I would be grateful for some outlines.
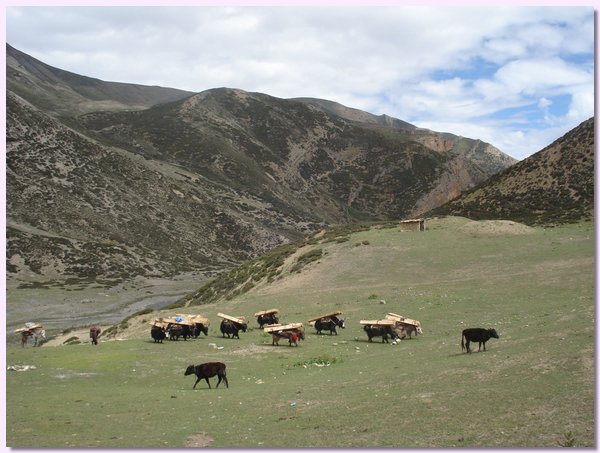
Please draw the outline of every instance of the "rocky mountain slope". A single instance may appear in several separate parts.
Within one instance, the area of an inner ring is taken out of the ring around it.
[[[434,213],[461,215],[476,219],[512,219],[530,224],[570,222],[593,217],[594,203],[594,118],[590,118],[544,149],[491,178],[480,185],[439,208]]]
[[[481,141],[420,129],[396,119],[368,114],[323,100],[283,100],[263,94],[223,88],[195,94],[170,89],[104,82],[50,67],[7,46],[7,255],[9,278],[63,282],[68,278],[117,281],[137,275],[172,275],[180,272],[221,269],[261,254],[276,245],[293,240],[327,226],[359,220],[398,218],[420,215],[514,163],[511,158]]]

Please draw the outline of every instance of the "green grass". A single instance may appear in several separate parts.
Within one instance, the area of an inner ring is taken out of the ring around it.
[[[7,371],[7,444],[11,447],[185,447],[188,438],[200,434],[210,438],[210,447],[527,447],[595,447],[594,396],[594,233],[591,222],[536,230],[530,235],[480,235],[461,231],[464,220],[451,218],[431,223],[426,233],[401,233],[396,229],[373,229],[352,234],[345,243],[327,242],[307,245],[304,254],[320,247],[324,254],[301,271],[229,300],[197,307],[213,321],[208,336],[185,342],[151,343],[148,331],[131,340],[57,347],[7,348],[7,365],[36,365],[35,371]],[[368,343],[358,321],[384,317],[390,311],[421,320],[425,335],[396,344]],[[277,306],[283,322],[304,321],[308,338],[297,347],[271,346],[270,338],[257,328],[252,313]],[[193,377],[182,375],[187,365],[216,360],[226,362],[230,387],[209,390],[203,381],[192,391]],[[464,327],[495,327],[501,338],[489,340],[486,352],[462,354],[459,334]],[[252,327],[237,340],[222,339],[218,332],[218,311],[247,315]],[[306,320],[333,310],[341,310],[348,326],[336,336],[316,335]],[[354,246],[366,239],[368,247]],[[214,342],[223,350],[208,346]]]

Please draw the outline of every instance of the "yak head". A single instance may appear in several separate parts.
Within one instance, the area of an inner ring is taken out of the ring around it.
[[[499,339],[499,336],[495,329],[491,328],[492,329],[488,329],[488,331],[493,338]]]
[[[195,373],[195,366],[193,365],[189,365],[186,370],[184,375],[186,376]]]

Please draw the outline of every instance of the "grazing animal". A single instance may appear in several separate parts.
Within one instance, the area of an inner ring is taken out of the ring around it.
[[[202,323],[195,323],[193,331],[193,334],[194,338],[198,338],[198,337],[202,331],[206,337],[208,334],[208,326],[206,326]]]
[[[164,328],[155,326],[154,325],[151,329],[151,336],[153,339],[155,343],[162,343],[165,338],[166,340],[166,334]]]
[[[226,333],[228,338],[233,338],[237,337],[239,340],[239,331],[241,330],[245,333],[247,329],[247,325],[231,321],[227,319],[223,319],[220,326],[220,330],[224,338]]]
[[[316,321],[314,325],[317,331],[317,334],[321,334],[321,330],[329,330],[331,336],[334,332],[337,335],[336,327],[345,328],[344,320],[341,320],[335,316],[333,316],[329,318],[323,318]]]
[[[90,334],[91,341],[93,345],[97,345],[98,344],[98,340],[97,340],[101,332],[101,328],[97,326],[94,325],[90,327]]]
[[[293,344],[298,347],[298,340],[304,340],[305,336],[304,331],[299,329],[294,329],[292,330],[287,330],[283,331],[273,332],[272,335],[273,340],[272,345],[279,345],[279,341],[283,338],[287,338],[290,346]]]
[[[223,379],[228,389],[228,382],[226,374],[226,364],[219,362],[209,362],[198,365],[192,365],[188,366],[185,372],[184,376],[195,374],[197,379],[193,387],[193,390],[201,379],[205,379],[209,387],[212,388],[209,381],[210,377],[218,376],[218,382],[216,386],[217,388]]]
[[[277,324],[279,321],[278,317],[273,313],[270,313],[266,314],[260,315],[257,317],[257,321],[261,329],[264,325]]]
[[[383,325],[378,326],[374,325],[365,325],[364,329],[368,336],[368,341],[372,343],[372,338],[382,336],[382,343],[384,342],[389,343],[388,336],[394,339],[398,338],[398,334],[393,330],[391,326]]]
[[[414,332],[415,336],[420,335],[423,333],[422,328],[411,324],[407,324],[401,323],[397,329],[401,337],[401,338],[405,338],[408,334],[409,339],[412,339],[412,335]]]
[[[479,342],[479,347],[478,351],[481,351],[481,345],[483,344],[484,351],[486,350],[485,343],[491,338],[500,339],[495,329],[491,328],[490,329],[478,328],[467,328],[462,331],[461,342],[461,346],[462,350],[466,349],[467,353],[471,352],[470,346],[470,342]],[[465,345],[465,339],[466,341],[466,348]]]
[[[21,339],[22,347],[24,347],[27,342],[29,338],[32,338],[34,342],[33,347],[37,346],[41,346],[41,343],[38,345],[39,338],[46,340],[45,329],[41,328],[35,328],[23,331],[21,335]]]

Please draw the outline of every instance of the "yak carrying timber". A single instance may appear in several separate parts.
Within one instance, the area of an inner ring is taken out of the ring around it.
[[[315,317],[308,320],[309,323],[314,322],[318,321],[317,320],[334,317],[340,315],[344,313],[340,311],[335,311],[324,315]]]
[[[415,333],[415,336],[423,334],[420,321],[415,320],[393,313],[388,313],[385,318],[392,320],[396,322],[396,326],[402,335],[402,338],[404,338],[408,335],[409,339],[412,339],[412,333]]]
[[[38,344],[40,338],[46,340],[45,330],[42,324],[37,323],[27,322],[23,328],[18,328],[13,332],[21,334],[21,343],[23,348],[27,342],[29,338],[32,338],[34,342],[34,346],[41,346],[41,343]]]
[[[280,311],[273,307],[272,309],[264,310],[258,312],[254,314],[261,329],[265,325],[271,325],[279,323],[279,318],[275,315]]]
[[[298,347],[298,340],[304,340],[305,336],[303,327],[303,323],[291,323],[283,325],[272,325],[264,328],[263,330],[268,333],[272,334],[273,341],[272,344],[278,346],[280,339],[284,338],[288,340],[290,346],[294,345]]]

